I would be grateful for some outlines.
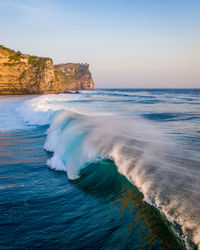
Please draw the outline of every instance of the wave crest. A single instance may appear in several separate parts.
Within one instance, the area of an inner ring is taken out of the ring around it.
[[[199,188],[199,163],[194,161],[188,153],[179,149],[174,141],[170,141],[155,125],[144,119],[136,116],[127,117],[116,114],[104,114],[100,112],[91,114],[83,111],[82,107],[76,112],[72,112],[73,108],[66,105],[68,98],[78,99],[81,97],[69,97],[60,95],[60,103],[57,102],[58,96],[50,96],[37,97],[27,102],[19,108],[25,120],[32,124],[43,125],[50,124],[47,134],[47,138],[44,148],[48,151],[53,152],[53,156],[47,162],[48,166],[57,170],[65,171],[70,179],[75,179],[79,177],[80,170],[86,163],[97,161],[103,158],[112,159],[120,172],[142,192],[147,202],[156,206],[170,221],[181,225],[187,244],[192,239],[196,244],[200,244],[200,233],[199,235],[200,216],[199,209],[200,205],[198,196]]]

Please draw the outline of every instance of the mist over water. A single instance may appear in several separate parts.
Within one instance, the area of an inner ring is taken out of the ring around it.
[[[200,156],[199,152],[200,142],[200,90],[142,90],[118,89],[109,90],[97,89],[93,91],[84,91],[79,95],[62,94],[58,95],[47,95],[36,97],[5,98],[0,100],[2,111],[0,119],[5,122],[0,124],[0,129],[3,134],[12,131],[36,130],[43,126],[49,126],[46,132],[46,138],[43,146],[45,150],[52,153],[45,162],[52,169],[66,172],[69,179],[74,182],[82,178],[82,173],[87,170],[88,164],[94,164],[106,160],[112,160],[121,174],[141,191],[147,203],[152,204],[160,210],[174,226],[174,228],[185,241],[187,247],[192,248],[191,241],[199,246],[200,232]],[[98,164],[88,169],[96,171]],[[105,172],[109,170],[103,168]],[[89,181],[88,186],[92,184]]]

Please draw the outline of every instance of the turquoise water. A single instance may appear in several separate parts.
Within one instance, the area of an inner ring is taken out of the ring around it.
[[[0,118],[0,190],[1,194],[0,199],[0,243],[1,249],[141,249],[172,249],[195,248],[199,243],[199,212],[200,198],[199,167],[200,157],[199,153],[200,139],[200,90],[97,90],[84,92],[79,95],[71,95],[67,94],[23,97],[1,97],[0,102],[1,111]]]

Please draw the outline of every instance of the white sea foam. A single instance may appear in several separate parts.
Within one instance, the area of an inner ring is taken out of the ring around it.
[[[185,151],[184,159],[181,151],[177,149],[175,144],[160,133],[157,127],[151,125],[144,120],[135,118],[134,120],[127,118],[113,115],[108,118],[107,116],[92,117],[64,111],[55,116],[48,131],[47,139],[45,145],[45,149],[54,153],[53,157],[48,161],[48,165],[57,170],[66,171],[69,178],[72,179],[78,178],[80,168],[86,163],[94,161],[100,157],[113,159],[120,173],[127,177],[128,180],[138,187],[140,191],[144,194],[145,201],[158,207],[170,220],[175,222],[182,226],[182,229],[187,239],[193,234],[194,241],[198,244],[199,224],[200,220],[198,212],[198,198],[194,192],[194,186],[191,191],[191,179],[193,180],[193,184],[198,185],[199,174],[195,161],[188,172],[187,163],[191,163]],[[194,204],[197,203],[191,207],[191,203]]]
[[[27,129],[31,127],[26,123],[24,121],[20,115],[16,112],[16,108],[23,104],[24,102],[27,98],[25,97],[0,97],[0,131],[9,131],[14,130]]]

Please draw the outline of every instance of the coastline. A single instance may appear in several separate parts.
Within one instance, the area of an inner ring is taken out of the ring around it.
[[[21,51],[15,51],[0,45],[0,94],[20,94],[48,94],[67,93],[71,91],[86,90],[90,90],[94,88],[94,82],[92,78],[92,75],[89,69],[89,64],[81,63],[69,63],[54,65],[52,59],[47,57],[40,57],[26,54],[22,54]]]

